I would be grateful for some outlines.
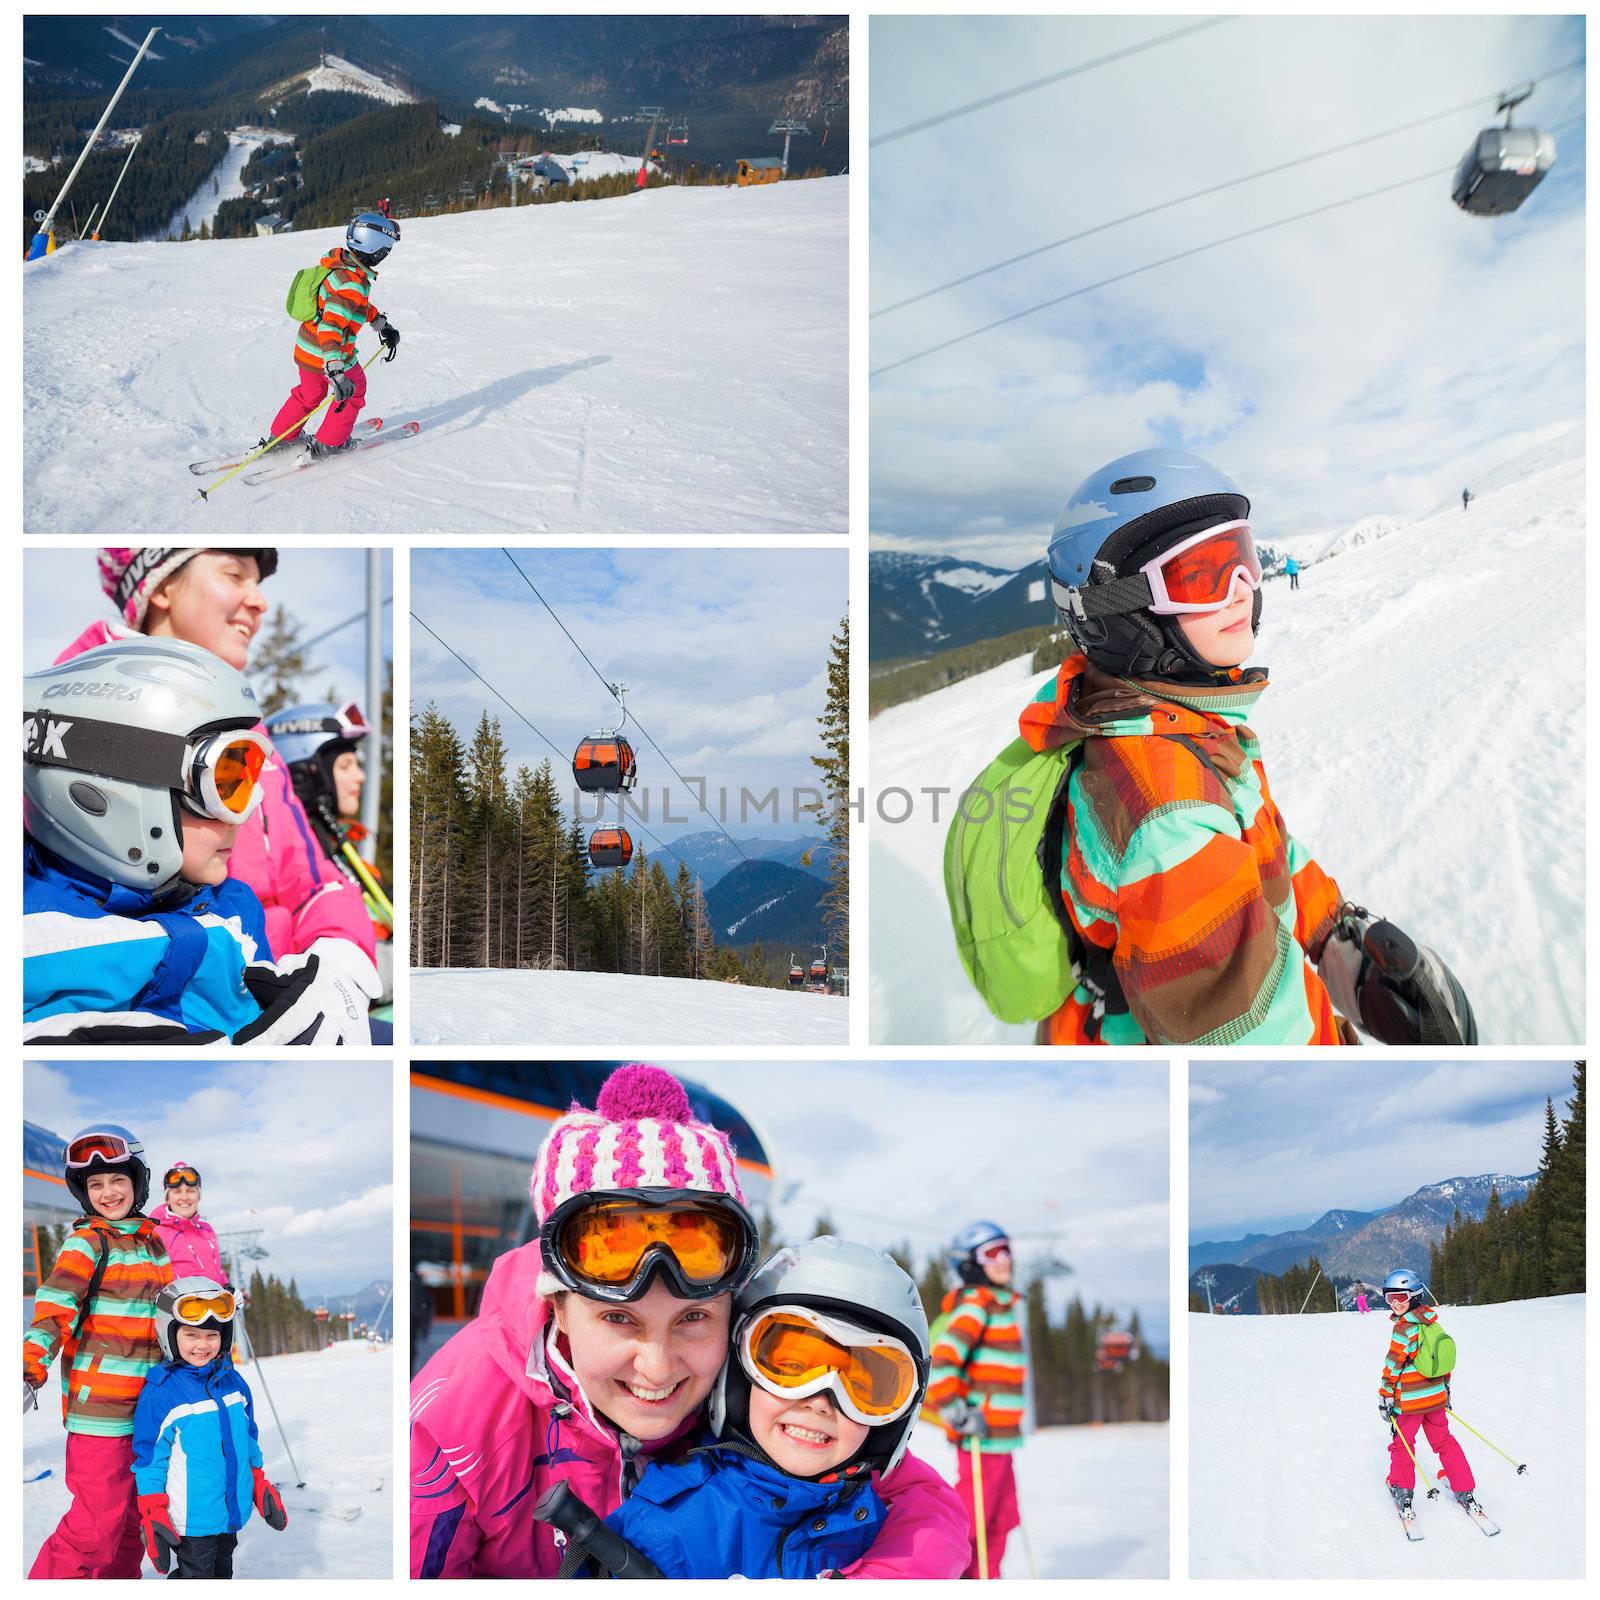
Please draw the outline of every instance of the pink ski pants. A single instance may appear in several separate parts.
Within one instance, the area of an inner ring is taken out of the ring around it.
[[[1008,1535],[1020,1522],[1012,1454],[1006,1453],[980,1453],[987,1546],[988,1577],[997,1580]],[[970,1447],[961,1446],[957,1487],[965,1505],[973,1530],[972,1558],[962,1578],[975,1579],[981,1578],[976,1531],[976,1510]]]
[[[306,418],[316,409],[328,392],[328,379],[323,372],[297,364],[298,382],[274,419],[269,437],[276,437],[288,429],[296,430],[281,442],[286,444],[296,437]],[[352,398],[341,407],[330,405],[315,435],[322,444],[337,448],[348,440],[364,404],[367,386],[365,373],[358,363],[346,370],[355,389]]]
[[[1445,1408],[1439,1407],[1431,1410],[1403,1415],[1396,1424],[1414,1453],[1419,1432],[1425,1432],[1428,1443],[1439,1461],[1439,1476],[1447,1479],[1449,1492],[1472,1491],[1476,1482],[1461,1446],[1450,1432]],[[1415,1488],[1415,1471],[1412,1456],[1400,1439],[1392,1440],[1389,1452],[1391,1465],[1387,1481],[1390,1485],[1406,1488]]]
[[[132,1466],[132,1435],[107,1437],[68,1432],[64,1479],[74,1502],[40,1550],[30,1570],[29,1578],[73,1578],[106,1579],[139,1577],[143,1546]]]

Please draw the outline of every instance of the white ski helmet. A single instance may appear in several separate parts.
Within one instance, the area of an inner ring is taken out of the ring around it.
[[[158,894],[173,884],[182,867],[183,843],[180,808],[242,824],[259,805],[261,790],[253,778],[272,751],[264,736],[253,732],[261,714],[253,691],[240,673],[211,652],[183,640],[144,637],[111,642],[24,677],[24,817],[26,830],[36,843],[72,864],[119,885]],[[219,759],[238,747],[254,762],[250,787],[229,790],[237,805],[220,794]]]
[[[753,1447],[749,1432],[750,1380],[739,1359],[742,1331],[763,1308],[789,1304],[824,1313],[905,1342],[915,1360],[919,1380],[917,1397],[901,1417],[870,1429],[861,1450],[837,1472],[859,1461],[886,1475],[897,1465],[908,1446],[927,1386],[930,1368],[929,1326],[915,1282],[890,1255],[867,1246],[824,1234],[800,1246],[781,1249],[762,1265],[735,1297],[729,1354],[710,1398],[710,1424],[716,1437],[732,1436]]]
[[[219,1356],[226,1357],[232,1348],[234,1320],[237,1311],[237,1300],[231,1291],[211,1278],[199,1275],[187,1275],[171,1281],[159,1291],[154,1318],[155,1333],[165,1360],[182,1361],[176,1341],[177,1328],[184,1326],[204,1331],[216,1331],[222,1335]],[[176,1313],[180,1303],[192,1297],[204,1299],[228,1295],[234,1299],[234,1311],[224,1318],[213,1311],[197,1321],[189,1317],[179,1317]]]

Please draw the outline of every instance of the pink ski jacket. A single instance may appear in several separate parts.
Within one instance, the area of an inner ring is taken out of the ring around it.
[[[189,1275],[204,1276],[219,1284],[227,1285],[216,1233],[212,1225],[197,1214],[189,1218],[180,1217],[162,1203],[151,1209],[148,1215],[154,1224],[171,1260],[173,1280]]]
[[[704,1418],[696,1414],[673,1438],[644,1445],[618,1433],[592,1411],[560,1353],[549,1339],[549,1304],[535,1292],[540,1260],[537,1242],[502,1254],[491,1269],[478,1316],[431,1358],[411,1384],[410,1572],[413,1578],[512,1577],[555,1578],[561,1559],[551,1529],[530,1517],[531,1507],[555,1481],[564,1480],[600,1516],[621,1505],[625,1475],[630,1487],[653,1455],[670,1457],[701,1433]],[[934,1470],[908,1454],[878,1486],[889,1516],[868,1554],[841,1574],[853,1578],[957,1578],[971,1559],[964,1502]]]
[[[230,858],[229,877],[250,887],[262,904],[273,959],[306,952],[318,937],[346,938],[376,961],[376,944],[361,890],[336,868],[322,851],[293,788],[290,773],[282,761],[272,761],[263,770],[264,800],[250,820],[239,830]],[[139,635],[119,623],[93,623],[56,658],[59,663],[100,645]]]

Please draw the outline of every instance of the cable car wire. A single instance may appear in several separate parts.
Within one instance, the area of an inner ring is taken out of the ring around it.
[[[869,371],[869,378],[875,378],[1055,306],[1152,270],[1301,221],[1444,176],[1454,175],[1457,163],[1446,166],[1264,224],[1184,250],[1051,298],[919,350]],[[1575,122],[1557,126],[1556,131],[1575,126]]]
[[[551,616],[558,626],[609,693],[621,703],[615,687],[604,675],[576,640],[549,603],[505,547],[500,547],[507,560]],[[644,727],[636,712],[628,708],[627,713],[640,734],[689,792],[694,793],[694,789]],[[749,860],[741,845],[731,835],[701,799],[697,799],[697,805],[729,843],[733,845],[742,860]]]
[[[869,139],[869,148],[876,148],[1027,93],[1040,89],[1235,19],[1230,16],[1218,16],[1203,20],[1149,40],[1114,51],[1084,63],[1023,83]]]
[[[870,312],[869,319],[875,319],[906,308],[983,277],[1134,220],[1138,220],[1195,200],[1404,133],[1482,105],[1491,95],[1479,95],[1466,102],[1391,128],[1233,178],[1135,211],[1006,258]],[[1532,81],[1536,83],[1585,66],[1581,59],[1551,70]]]

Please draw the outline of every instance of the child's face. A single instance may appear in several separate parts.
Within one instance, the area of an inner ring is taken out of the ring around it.
[[[732,1295],[701,1301],[679,1300],[657,1281],[643,1298],[621,1305],[587,1299],[573,1292],[558,1296],[553,1310],[558,1329],[565,1337],[573,1369],[588,1401],[620,1429],[643,1441],[667,1437],[706,1401],[728,1351]]]
[[[197,886],[215,886],[226,880],[230,853],[238,830],[238,825],[182,811],[183,859],[180,875],[184,881]]]
[[[220,1354],[222,1339],[218,1330],[180,1326],[176,1331],[176,1342],[179,1353],[185,1363],[195,1367],[205,1366]]]
[[[870,1430],[838,1411],[829,1395],[823,1392],[800,1400],[781,1398],[752,1383],[749,1404],[751,1438],[785,1472],[795,1477],[814,1478],[844,1464],[860,1449]]]
[[[134,1195],[133,1182],[128,1176],[117,1174],[95,1173],[88,1178],[86,1187],[91,1206],[100,1215],[108,1220],[120,1220],[132,1210]]]
[[[1014,1269],[1013,1259],[1009,1251],[995,1255],[982,1263],[983,1270],[990,1283],[999,1287],[1008,1286],[1012,1280]]]
[[[1243,664],[1254,651],[1254,633],[1251,625],[1254,593],[1242,587],[1229,606],[1218,612],[1181,614],[1176,619],[1190,646],[1201,659],[1218,668],[1230,668]]]
[[[337,813],[341,818],[354,819],[359,817],[361,796],[364,785],[364,772],[359,755],[353,751],[344,751],[336,758],[331,768],[335,786]]]
[[[183,1185],[174,1185],[166,1190],[166,1201],[169,1211],[181,1217],[192,1217],[198,1210],[200,1199],[200,1188]]]
[[[199,645],[242,671],[247,663],[250,646],[268,607],[260,587],[259,567],[255,556],[223,550],[206,550],[190,559],[151,596],[144,631],[151,636],[175,637]]]

